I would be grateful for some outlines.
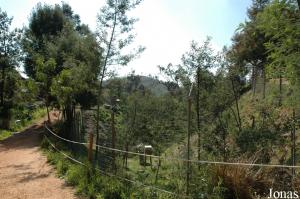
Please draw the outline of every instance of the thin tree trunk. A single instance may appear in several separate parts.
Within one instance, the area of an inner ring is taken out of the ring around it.
[[[254,115],[250,116],[252,117],[252,123],[251,128],[254,129],[255,127],[255,116]],[[264,123],[264,122],[263,121],[263,123]]]
[[[46,106],[47,111],[48,123],[51,124],[50,116],[48,102]]]
[[[231,106],[229,107],[231,111],[232,112],[237,125],[238,128],[240,126],[239,121],[235,112],[234,110]]]
[[[188,136],[187,134],[188,139],[187,144],[187,160],[188,158],[187,165],[186,182],[186,195],[189,195],[189,191],[190,177],[190,160],[189,162],[190,158],[190,139],[191,131],[190,133],[191,129],[191,107],[192,101],[190,95],[188,98],[188,127],[187,131],[189,132],[187,132]]]
[[[201,157],[201,141],[200,124],[200,69],[198,66],[197,73],[197,97],[196,101],[197,117],[197,124],[198,140],[198,161],[200,161]],[[200,169],[200,164],[198,164],[198,169]]]
[[[102,92],[103,81],[105,76],[107,63],[109,58],[111,49],[112,43],[114,37],[116,24],[117,16],[117,10],[115,10],[114,21],[110,39],[107,50],[107,54],[106,54],[102,70],[99,86],[99,90],[97,102],[97,115],[101,114],[100,113],[100,109],[98,108],[100,103],[100,99]],[[99,137],[99,126],[98,124],[96,128],[97,135],[96,142],[98,141]],[[97,153],[94,155],[98,155],[98,152],[95,152]],[[100,122],[98,119],[97,123]],[[99,151],[98,150],[98,149],[95,150]]]
[[[115,123],[115,114],[114,110],[112,110],[111,115],[111,122],[112,138],[112,148],[115,149],[116,142],[116,138]],[[115,151],[112,151],[113,167],[113,168],[116,172],[116,161],[115,159],[116,155]]]
[[[3,63],[2,68],[2,74],[1,89],[1,105],[3,108],[4,104],[4,95],[5,81],[5,67]]]
[[[280,77],[279,82],[279,106],[283,105],[282,104],[282,76],[280,72],[280,76],[279,79]]]
[[[256,68],[257,67],[253,66],[252,71],[252,90],[253,98],[255,96],[256,92]]]
[[[227,158],[226,157],[226,129],[223,123],[221,118],[222,114],[221,112],[221,116],[219,115],[218,114],[218,119],[220,124],[222,128],[222,132],[223,148],[223,161],[225,162]]]
[[[263,99],[265,99],[266,95],[266,77],[265,70],[264,66],[262,70],[263,76]]]
[[[134,111],[133,118],[130,128],[131,135],[132,134],[134,133],[135,124],[136,120],[137,106],[136,104],[138,103],[136,101],[134,104]],[[129,149],[129,145],[128,134],[127,132],[126,139],[126,151],[124,161],[125,159],[125,165],[127,169],[128,166],[128,153],[127,153]]]
[[[241,132],[242,128],[240,113],[238,101],[237,91],[236,91],[233,80],[231,80],[232,87],[234,95],[235,100],[235,104],[237,112],[237,116],[239,125],[238,128],[239,126],[239,133]]]
[[[116,25],[117,15],[117,10],[115,10],[114,19],[113,28],[112,30],[110,39],[107,50],[107,54],[106,54],[103,66],[102,71],[100,82],[100,88],[99,95],[101,95],[102,90],[103,80],[105,75],[107,63],[109,58],[112,45],[112,42],[114,37]]]
[[[160,170],[161,162],[160,155],[160,151],[159,154],[159,161],[158,159],[159,163],[158,161],[158,167],[156,171],[155,180],[155,184],[157,184],[159,171]]]
[[[98,154],[99,146],[98,148],[99,142],[99,124],[100,120],[99,122],[100,118],[99,119],[100,108],[99,103],[97,103],[97,110],[96,114],[97,112],[96,121],[96,145],[95,158],[93,159],[97,162],[98,158]]]
[[[296,128],[296,122],[295,109],[293,109],[293,124],[291,134],[291,139],[292,145],[291,150],[292,162],[292,166],[295,166],[296,162],[296,142],[295,144],[296,140],[295,134]],[[292,169],[292,173],[293,179],[295,174],[295,170],[293,167]]]

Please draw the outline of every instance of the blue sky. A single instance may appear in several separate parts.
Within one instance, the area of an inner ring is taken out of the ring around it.
[[[180,62],[181,55],[189,49],[190,41],[195,40],[201,43],[208,36],[212,36],[212,47],[219,51],[225,45],[231,45],[231,38],[239,24],[245,21],[247,8],[251,5],[251,0],[146,0],[131,14],[140,18],[135,27],[135,31],[137,34],[136,43],[146,46],[146,51],[136,60],[125,67],[117,68],[119,74],[124,75],[134,69],[136,73],[146,75],[150,73],[154,75],[158,73],[157,65],[166,65],[171,62],[175,64]],[[0,5],[1,9],[7,12],[9,16],[14,16],[13,27],[21,27],[28,24],[28,18],[33,7],[39,2],[44,2],[50,4],[60,3],[62,0],[0,0]],[[96,16],[99,10],[103,5],[106,0],[64,0],[73,8],[74,12],[79,14],[83,23],[88,24],[94,31],[96,26]]]

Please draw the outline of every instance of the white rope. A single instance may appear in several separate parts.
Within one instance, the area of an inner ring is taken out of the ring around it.
[[[160,159],[168,160],[172,161],[176,161],[189,162],[199,164],[221,165],[241,166],[258,167],[262,167],[281,168],[291,168],[300,169],[300,166],[283,165],[275,164],[263,164],[251,163],[231,162],[216,161],[196,160],[191,160],[180,158],[163,157],[161,156],[149,155],[141,153],[132,152],[130,151],[126,151],[114,148],[98,145],[94,145],[100,148],[112,151],[128,154],[143,156]],[[86,145],[88,144],[86,143],[82,143],[69,140],[61,137],[56,134],[49,129],[45,124],[46,129],[48,129],[50,133],[51,133],[57,137],[65,141],[77,144]]]
[[[104,172],[104,171],[97,168],[96,169],[96,170],[103,174],[108,176],[117,178],[121,180],[122,180],[135,184],[142,186],[146,188],[157,190],[171,195],[178,196],[186,198],[188,198],[188,196],[183,195],[179,195],[173,192],[168,191],[160,188],[148,185],[142,183],[137,181],[130,180],[126,178],[121,177],[110,173]],[[46,135],[45,136],[45,137],[48,142],[53,148],[64,156],[71,160],[72,161],[77,163],[83,166],[87,167],[87,165],[71,157],[58,149],[54,146]]]
[[[60,136],[55,133],[50,129],[49,129],[47,125],[46,124],[44,125],[47,130],[52,134],[58,138],[63,140],[67,142],[74,143],[75,144],[86,145],[89,143],[83,143],[70,140],[64,138]]]

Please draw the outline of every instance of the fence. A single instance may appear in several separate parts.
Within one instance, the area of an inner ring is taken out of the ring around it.
[[[154,155],[149,155],[142,153],[114,148],[93,143],[93,148],[99,147],[102,157],[100,158],[93,163],[97,165],[97,171],[104,175],[110,176],[122,181],[124,181],[132,183],[139,187],[143,187],[147,189],[155,190],[163,193],[171,195],[177,198],[189,198],[185,194],[184,185],[180,184],[172,183],[165,185],[161,182],[166,181],[171,181],[175,179],[181,179],[180,183],[184,182],[186,170],[184,165],[187,163],[192,163],[196,165],[203,165],[204,167],[213,166],[222,166],[224,170],[225,166],[240,168],[245,167],[253,169],[259,172],[262,168],[271,169],[276,169],[281,172],[289,171],[289,169],[300,169],[300,166],[295,166],[275,164],[259,164],[253,163],[233,162],[211,161],[198,160]],[[50,127],[45,124],[45,129],[47,130],[46,137],[53,148],[71,160],[79,164],[84,165],[80,158],[86,157],[88,142],[75,141],[64,138],[51,130]],[[69,147],[73,153],[74,157],[71,157],[60,150],[49,140],[49,136],[53,137],[69,144],[64,145]],[[138,161],[139,157],[154,158],[154,165],[139,165]],[[123,155],[130,156],[128,168],[125,168],[122,162]],[[116,153],[116,158],[114,161],[111,155],[112,153]],[[160,174],[161,170],[168,175]],[[178,168],[173,171],[172,166]],[[192,182],[190,186],[196,186]],[[169,178],[165,176],[172,176],[173,178]],[[81,148],[79,151],[77,147]],[[144,173],[146,176],[142,177]],[[151,178],[150,175],[154,175]],[[160,178],[164,178],[161,181]]]

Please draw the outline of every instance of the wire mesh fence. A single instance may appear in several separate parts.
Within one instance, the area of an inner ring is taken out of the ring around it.
[[[126,147],[118,145],[114,148],[111,147],[111,137],[108,136],[100,141],[94,140],[93,147],[93,164],[98,171],[123,181],[134,183],[135,185],[148,188],[171,195],[178,198],[189,197],[185,195],[187,187],[186,178],[187,173],[190,172],[191,176],[189,186],[192,193],[190,197],[197,198],[207,198],[207,189],[213,184],[216,186],[218,179],[212,179],[217,176],[222,177],[223,183],[233,187],[242,186],[250,186],[258,190],[263,193],[267,191],[268,187],[274,187],[287,189],[299,186],[298,171],[300,166],[294,166],[278,164],[264,164],[237,162],[207,161],[193,159],[187,159],[184,152],[185,148],[179,149],[183,152],[179,158],[177,152],[171,152],[158,155],[151,154],[138,150],[138,147]],[[66,150],[71,151],[71,155],[75,162],[83,164],[86,159],[88,152],[88,137],[89,135],[84,126],[85,121],[82,112],[76,112],[75,123],[73,126],[72,139],[66,139],[45,124],[46,131],[45,135],[52,139],[53,146],[58,150]],[[263,177],[268,175],[274,177],[268,181]],[[296,175],[292,175],[293,170],[296,170]],[[190,168],[187,167],[187,163],[191,163]],[[95,156],[97,148],[99,153]]]

